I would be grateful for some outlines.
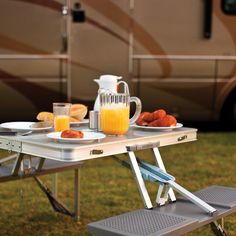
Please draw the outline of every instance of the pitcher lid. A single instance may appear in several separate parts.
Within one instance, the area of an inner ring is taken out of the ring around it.
[[[117,76],[108,74],[106,75],[101,75],[99,79],[102,81],[108,81],[106,82],[111,81],[115,81],[115,82],[120,79],[122,79],[122,76]]]

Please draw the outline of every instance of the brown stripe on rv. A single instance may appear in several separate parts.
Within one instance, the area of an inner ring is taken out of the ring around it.
[[[0,34],[0,48],[8,49],[16,51],[23,53],[32,54],[42,54],[49,55],[49,52],[42,50],[36,48],[24,43],[18,41],[9,37]],[[103,73],[105,72],[97,68],[87,65],[80,63],[76,61],[71,61],[71,64],[75,66],[81,67],[95,72]]]
[[[128,14],[123,11],[116,5],[110,1],[108,0],[83,0],[84,4],[88,5],[98,11],[112,21],[118,25],[124,30],[129,33],[131,24],[132,24],[134,35],[137,40],[140,43],[152,54],[155,54],[166,55],[165,51],[162,48],[148,32],[140,25],[131,18]],[[166,77],[170,75],[171,71],[171,65],[169,61],[165,60],[166,61],[156,61],[161,64],[160,65],[162,69],[163,75],[163,77]]]
[[[0,47],[6,49],[10,49],[15,51],[27,53],[31,54],[35,53],[42,54],[48,54],[45,51],[37,49],[37,48],[29,46],[28,44],[23,43],[11,38],[4,35],[0,34]]]
[[[54,1],[42,0],[33,0],[35,1],[29,0],[13,0],[15,1],[19,1],[32,4],[38,5],[44,7],[51,8],[49,9],[55,10],[61,12],[61,11],[63,4]],[[86,16],[86,21],[87,23],[92,25],[106,32],[120,40],[127,44],[128,44],[128,40],[124,38],[112,30],[98,22],[94,20],[88,16]]]
[[[111,35],[128,45],[129,41],[128,43],[128,40],[127,40],[115,32],[98,22],[87,16],[86,17],[86,22],[91,24],[102,30],[107,32]]]
[[[28,3],[37,5],[49,8],[53,10],[61,11],[63,5],[62,4],[52,0],[13,0],[15,1]]]
[[[0,80],[5,84],[21,93],[26,99],[30,98],[30,100],[38,110],[38,111],[43,110],[51,110],[51,104],[56,101],[60,100],[62,101],[66,101],[66,96],[61,94],[60,93],[45,87],[38,84],[27,81],[25,81],[23,77],[16,76],[5,71],[0,69]]]
[[[27,81],[23,78],[22,77],[11,74],[1,69],[0,70],[0,81],[21,93],[24,97],[28,99],[29,98],[32,103],[36,108],[39,111],[45,110],[50,111],[52,110],[52,103],[56,101],[64,101],[68,100],[66,95],[51,89],[35,83]],[[72,97],[72,101],[75,103],[79,103],[81,102],[78,98]]]
[[[102,14],[107,17],[122,28],[128,33],[130,29],[130,24],[132,24],[135,38],[152,54],[166,55],[165,51],[162,48],[148,32],[140,25],[132,19],[129,15],[124,12],[117,6],[111,2],[107,0],[87,0],[82,2],[86,5],[88,5],[98,11]],[[50,8],[56,10],[61,10],[62,4],[54,1],[42,0],[37,0],[33,1],[29,0],[14,0],[19,1],[26,2],[31,4],[35,4]],[[123,38],[110,29],[104,26],[88,17],[87,18],[87,22],[114,36],[127,44],[127,40]],[[160,61],[158,59],[157,63],[162,67],[163,77],[168,77],[171,72],[171,65],[168,60]]]

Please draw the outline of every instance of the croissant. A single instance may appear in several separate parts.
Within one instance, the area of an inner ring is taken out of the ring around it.
[[[61,137],[64,138],[83,138],[84,136],[83,132],[76,130],[65,130],[61,133]]]
[[[176,118],[174,116],[167,114],[165,110],[163,109],[158,109],[151,113],[149,112],[142,112],[136,122],[136,124],[140,126],[157,127],[169,127],[176,126],[177,122]]]

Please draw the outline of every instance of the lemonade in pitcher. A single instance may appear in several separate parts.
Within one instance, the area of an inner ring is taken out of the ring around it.
[[[120,135],[124,134],[128,131],[129,127],[129,107],[119,103],[117,104],[102,106],[100,110],[100,116],[101,128],[104,133],[112,135]]]
[[[103,133],[110,135],[123,135],[127,133],[129,128],[130,124],[133,124],[137,119],[141,111],[141,101],[136,97],[131,97],[130,98],[129,93],[109,93],[105,92],[100,94],[100,126]],[[135,113],[131,119],[130,118],[130,102],[135,102],[136,105],[136,109]]]

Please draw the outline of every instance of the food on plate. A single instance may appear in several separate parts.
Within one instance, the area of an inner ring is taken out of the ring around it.
[[[43,111],[39,113],[38,112],[37,118],[36,116],[37,120],[42,121],[48,121],[53,122],[54,118],[54,114],[50,112]]]
[[[79,122],[81,121],[73,117],[70,117],[70,122]]]
[[[70,122],[79,122],[83,120],[87,113],[87,111],[88,111],[86,106],[82,104],[72,104],[70,111]],[[48,121],[53,122],[54,120],[54,114],[52,112],[42,111],[43,112],[39,112],[36,118],[40,121]]]
[[[168,124],[166,125],[173,127],[171,126],[176,126],[177,125],[177,121],[175,117],[171,115],[166,115],[166,116],[162,118],[164,123],[163,125]]]
[[[149,127],[171,127],[176,126],[177,122],[174,116],[170,115],[167,115],[159,119],[157,119],[153,121],[148,124]]]
[[[146,122],[152,122],[154,119],[154,114],[149,112],[146,112],[146,113],[143,118]]]
[[[83,138],[84,136],[83,132],[82,131],[74,130],[64,130],[61,134],[61,138]]]
[[[156,120],[164,117],[167,115],[165,110],[163,109],[159,109],[153,112],[153,117],[154,119],[152,120]]]
[[[72,104],[70,111],[70,116],[80,121],[82,121],[86,115],[88,110],[86,106],[82,104]]]
[[[145,121],[144,117],[150,112],[142,112],[139,116],[136,122],[137,125],[144,126],[148,125],[148,123],[149,122]]]
[[[140,126],[157,127],[172,127],[177,125],[177,121],[175,117],[166,113],[167,112],[163,109],[158,109],[151,113],[149,112],[142,112],[136,122],[136,124]]]

